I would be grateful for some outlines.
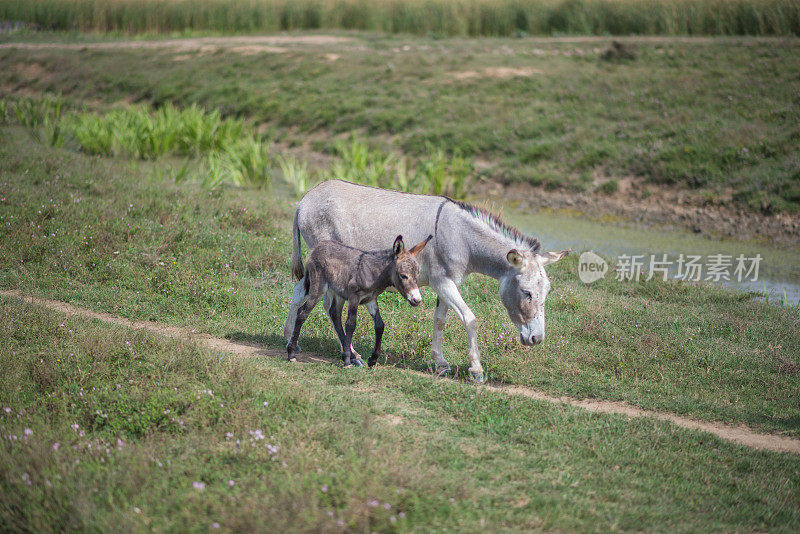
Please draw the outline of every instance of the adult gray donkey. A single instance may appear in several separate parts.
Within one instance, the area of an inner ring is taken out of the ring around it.
[[[500,298],[514,324],[519,328],[522,345],[535,345],[543,341],[545,334],[544,302],[551,285],[543,267],[566,256],[568,251],[542,253],[540,243],[503,222],[499,217],[471,205],[439,196],[419,195],[359,185],[339,180],[330,180],[321,183],[306,193],[296,208],[293,223],[292,273],[298,279],[302,279],[301,236],[311,248],[324,239],[330,239],[364,250],[384,249],[400,233],[410,242],[422,242],[429,234],[435,237],[417,258],[420,266],[419,285],[429,285],[437,294],[431,350],[437,375],[451,372],[442,352],[443,331],[448,310],[452,308],[465,327],[469,343],[470,376],[477,382],[483,382],[484,375],[477,343],[477,324],[475,316],[459,293],[459,286],[469,274],[478,272],[500,280]],[[303,305],[305,295],[302,280],[296,284],[284,332],[288,343],[292,334],[298,309]],[[329,311],[336,297],[329,294],[324,301]]]

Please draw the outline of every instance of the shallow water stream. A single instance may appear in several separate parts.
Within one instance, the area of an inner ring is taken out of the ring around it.
[[[616,277],[615,267],[621,263],[629,266],[633,260],[625,258],[635,256],[643,263],[642,271],[644,277],[650,266],[651,255],[655,255],[655,261],[661,261],[667,255],[667,262],[662,265],[668,269],[668,277],[674,278],[680,275],[678,261],[682,253],[685,260],[690,256],[700,256],[701,279],[740,290],[766,292],[770,302],[786,301],[794,306],[800,302],[800,250],[785,249],[758,242],[719,240],[682,231],[622,227],[613,223],[598,222],[558,213],[548,212],[527,213],[521,210],[503,209],[504,220],[530,235],[537,236],[546,250],[560,250],[570,248],[577,254],[586,251],[593,251],[608,261],[609,269],[605,277]],[[758,262],[758,275],[753,279],[754,272],[748,272],[758,254],[762,258]],[[727,273],[728,280],[723,276],[717,276],[711,266],[715,261],[719,265],[730,263],[730,266],[717,267],[717,272]],[[737,274],[736,269],[740,255],[744,257],[744,270]]]

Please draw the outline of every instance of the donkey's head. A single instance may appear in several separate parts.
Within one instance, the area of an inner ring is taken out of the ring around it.
[[[412,306],[416,306],[420,304],[422,300],[420,291],[418,285],[419,265],[416,257],[419,253],[434,236],[429,235],[425,240],[406,251],[402,236],[400,234],[396,239],[393,246],[394,264],[391,273],[391,278],[392,284]]]
[[[509,272],[500,279],[500,297],[513,323],[520,329],[520,340],[523,345],[535,345],[543,341],[545,334],[545,322],[544,307],[545,299],[550,289],[550,282],[544,270],[545,265],[558,261],[567,255],[569,251],[538,253],[526,250],[513,249],[507,253],[507,259],[510,266]]]

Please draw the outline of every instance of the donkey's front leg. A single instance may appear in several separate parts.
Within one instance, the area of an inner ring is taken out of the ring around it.
[[[345,338],[342,351],[343,367],[351,367],[351,352],[350,348],[357,321],[357,310],[359,302],[358,297],[348,300],[348,313],[345,325]]]
[[[468,338],[468,355],[470,363],[469,373],[472,378],[476,383],[482,383],[484,380],[484,371],[480,362],[480,355],[477,344],[477,322],[475,316],[461,296],[457,286],[453,281],[448,280],[443,283],[438,285],[438,292],[439,296],[449,307],[453,309],[463,324],[466,330]]]
[[[441,298],[437,298],[437,303],[434,314],[434,328],[431,347],[431,353],[435,362],[435,372],[437,376],[443,376],[450,373],[451,369],[449,364],[443,356],[443,331],[446,323],[447,315],[449,308],[448,304]]]
[[[369,367],[373,367],[377,362],[380,354],[381,348],[382,337],[385,325],[380,315],[377,300],[373,300],[366,305],[368,311],[373,318],[375,331],[375,345],[371,356],[368,361]]]

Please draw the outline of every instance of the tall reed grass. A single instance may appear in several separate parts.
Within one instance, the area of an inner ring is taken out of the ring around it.
[[[507,36],[531,34],[549,35],[555,33],[579,34],[758,35],[800,35],[800,3],[795,0],[247,0],[3,0],[0,4],[0,20],[29,22],[45,29],[111,32],[150,33],[196,31],[255,32],[307,29],[356,29],[400,33],[472,36]]]

